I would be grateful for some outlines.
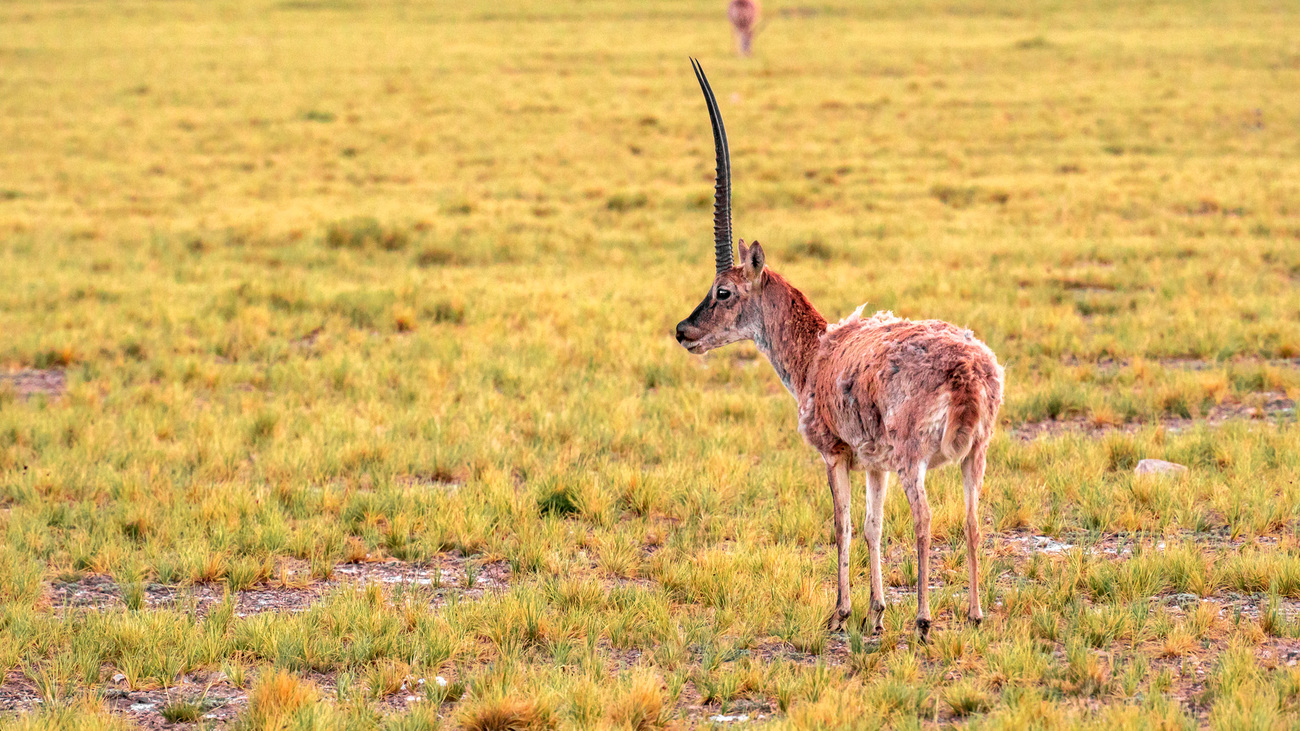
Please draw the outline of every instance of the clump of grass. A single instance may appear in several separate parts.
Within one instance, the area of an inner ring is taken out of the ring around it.
[[[662,505],[662,487],[640,475],[632,474],[620,494],[620,502],[623,507],[642,517],[650,515]]]
[[[6,719],[5,729],[15,731],[36,731],[46,729],[74,730],[91,729],[98,731],[125,731],[135,727],[128,720],[119,715],[113,713],[98,699],[86,696],[70,702],[42,706],[26,714],[13,719]]]
[[[987,711],[992,705],[991,697],[988,691],[972,680],[962,680],[947,687],[943,693],[943,700],[955,716],[962,717]]]
[[[144,606],[145,592],[144,582],[139,581],[131,581],[123,584],[121,588],[123,601],[127,608],[134,611],[139,610]]]
[[[221,673],[234,687],[242,689],[247,687],[248,678],[246,666],[237,660],[230,660],[222,664]]]
[[[675,370],[666,364],[654,363],[647,366],[643,372],[643,377],[644,387],[648,390],[658,388],[662,386],[672,386],[677,385],[680,381]]]
[[[640,546],[631,536],[620,532],[602,542],[598,549],[598,565],[605,571],[615,576],[626,578],[631,578],[636,576],[641,557]]]
[[[457,215],[461,216],[470,214],[477,208],[474,202],[465,198],[459,198],[448,202],[441,208],[442,212],[448,215]]]
[[[1090,592],[1096,599],[1116,603],[1127,603],[1151,597],[1163,590],[1168,582],[1164,563],[1160,558],[1146,552],[1125,562],[1105,562],[1094,565],[1089,572],[1087,580]]]
[[[423,308],[424,317],[431,320],[435,323],[446,323],[456,325],[460,325],[465,322],[466,308],[462,301],[450,299],[441,299],[427,305]]]
[[[819,238],[811,238],[804,242],[793,246],[788,254],[794,257],[822,261],[828,261],[836,257],[836,251]]]
[[[285,728],[318,702],[319,696],[315,688],[307,682],[285,670],[266,670],[257,680],[249,697],[249,704],[245,713],[239,718],[238,728],[252,730],[258,729]]]
[[[376,248],[386,251],[402,251],[410,244],[410,236],[406,231],[381,224],[378,220],[372,217],[357,217],[337,221],[327,226],[325,234],[325,244],[331,249],[363,249]]]
[[[392,322],[394,331],[401,333],[408,333],[415,330],[418,322],[414,311],[409,307],[401,305],[395,305],[392,314]]]
[[[551,706],[536,699],[497,695],[474,700],[457,714],[458,724],[467,731],[531,731],[550,728],[555,724],[555,715]]]
[[[465,257],[463,252],[459,251],[453,247],[439,244],[432,244],[421,249],[416,258],[417,265],[424,268],[457,265],[465,263]]]
[[[1019,40],[1014,44],[1016,49],[1026,50],[1047,48],[1053,45],[1043,36],[1039,35]]]
[[[266,580],[271,574],[273,570],[273,565],[270,560],[248,557],[239,557],[230,562],[224,578],[231,591],[242,591]]]
[[[366,676],[366,686],[372,698],[381,699],[397,693],[410,679],[410,666],[403,662],[390,660],[376,664],[369,669]]]
[[[204,712],[204,708],[202,704],[193,700],[175,700],[167,703],[161,708],[160,713],[164,719],[170,723],[192,723],[198,721]]]
[[[930,191],[931,195],[946,205],[956,209],[965,208],[977,203],[985,203],[1004,204],[1008,202],[1011,194],[1000,190],[986,190],[973,186],[958,186],[943,184],[935,184]]]
[[[628,193],[626,194],[617,194],[610,197],[606,200],[606,208],[611,211],[622,212],[646,207],[648,204],[648,197],[643,193]]]
[[[151,510],[144,506],[140,506],[122,520],[121,529],[124,536],[134,541],[143,541],[155,530],[155,519]]]
[[[386,315],[393,308],[395,296],[390,292],[378,291],[358,291],[342,293],[336,296],[327,308],[332,311],[346,318],[352,327],[365,330],[376,329],[387,320]]]
[[[248,440],[255,445],[260,445],[270,440],[274,435],[280,422],[280,413],[269,410],[263,410],[257,414],[248,429]]]
[[[1217,582],[1216,573],[1210,566],[1205,557],[1195,544],[1182,544],[1168,547],[1160,558],[1164,566],[1164,572],[1170,587],[1175,591],[1181,593],[1192,593],[1202,597],[1208,596],[1215,590]]]
[[[1136,466],[1141,457],[1132,437],[1119,433],[1113,432],[1106,435],[1104,440],[1107,456],[1107,467],[1109,471],[1131,472]]]
[[[1073,642],[1067,646],[1067,664],[1066,673],[1067,689],[1074,694],[1087,697],[1101,696],[1109,692],[1111,685],[1110,663],[1101,655],[1090,651],[1083,643]]]
[[[1160,656],[1168,658],[1183,657],[1193,652],[1198,646],[1195,639],[1184,627],[1180,626],[1173,629],[1164,639],[1160,649]]]
[[[671,717],[671,707],[666,703],[664,683],[660,677],[646,672],[639,672],[633,676],[630,682],[623,691],[618,694],[608,707],[609,718],[616,726],[642,731],[666,727]]]
[[[80,356],[75,346],[68,345],[43,350],[36,354],[32,361],[32,366],[38,369],[66,368],[75,364],[80,360]]]
[[[536,503],[539,513],[544,516],[552,515],[561,517],[578,514],[583,511],[583,499],[582,488],[574,482],[561,479],[542,485],[536,498]]]

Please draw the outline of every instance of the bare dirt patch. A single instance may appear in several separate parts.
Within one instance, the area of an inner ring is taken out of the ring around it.
[[[13,670],[4,675],[3,681],[0,685],[0,714],[10,714],[16,712],[24,712],[32,710],[37,704],[40,694],[36,686],[21,671]]]
[[[9,373],[0,373],[0,391],[11,389],[17,395],[21,397],[28,397],[39,394],[55,397],[60,396],[66,392],[67,386],[67,379],[64,371],[57,369],[25,369]]]
[[[1296,402],[1285,393],[1278,391],[1257,393],[1246,402],[1216,404],[1203,418],[1175,418],[1163,419],[1156,422],[1131,422],[1120,424],[1101,424],[1086,418],[1076,418],[1023,423],[1012,428],[1011,432],[1014,438],[1025,441],[1071,433],[1083,434],[1092,437],[1100,437],[1111,432],[1134,433],[1148,426],[1157,425],[1172,433],[1186,430],[1202,424],[1213,427],[1222,425],[1230,421],[1246,421],[1267,422],[1279,420],[1295,420],[1297,416]]]
[[[266,612],[304,612],[331,591],[348,586],[380,585],[393,592],[418,587],[420,596],[439,606],[454,595],[471,600],[509,587],[510,569],[506,561],[483,562],[456,554],[447,554],[427,563],[415,564],[389,560],[336,565],[330,580],[307,582],[308,568],[304,561],[285,560],[278,583],[267,583],[233,593],[236,614],[241,617]],[[103,695],[105,705],[141,728],[157,729],[173,727],[161,714],[170,704],[186,701],[200,705],[202,725],[224,726],[234,721],[247,705],[249,695],[219,672],[199,671],[179,677],[169,688],[131,689],[120,674],[108,679]],[[53,582],[47,591],[48,603],[64,611],[93,611],[126,607],[123,587],[106,575],[87,575],[75,581]],[[202,617],[228,593],[222,584],[175,585],[147,584],[139,594],[141,606],[149,608],[191,608]],[[28,712],[40,706],[40,691],[21,671],[11,671],[0,684],[0,714]],[[411,677],[395,693],[378,702],[381,711],[399,711],[423,700],[423,685],[439,679]],[[307,679],[329,697],[335,690],[334,675],[308,674]]]
[[[281,580],[234,592],[235,614],[240,617],[266,612],[298,612],[306,610],[328,592],[349,585],[424,588],[434,604],[441,604],[452,594],[471,599],[482,597],[485,593],[503,590],[509,585],[510,572],[508,563],[502,561],[483,563],[455,554],[448,554],[428,563],[416,564],[394,561],[361,562],[336,566],[330,580],[308,581],[306,563],[299,561],[285,561]],[[107,575],[88,575],[73,582],[53,582],[46,595],[51,606],[66,609],[102,609],[126,606],[122,586]],[[141,606],[149,608],[192,607],[201,615],[225,598],[227,590],[223,584],[169,585],[152,583],[143,587]]]
[[[230,684],[221,673],[205,673],[201,671],[181,677],[170,689],[130,690],[119,680],[112,681],[104,692],[104,703],[110,710],[127,718],[139,727],[149,729],[174,727],[161,714],[171,704],[189,701],[200,707],[200,723],[207,724],[215,723],[223,725],[232,722],[246,708],[248,701],[247,691]]]
[[[1200,371],[1236,366],[1249,366],[1268,365],[1276,367],[1300,369],[1300,357],[1267,359],[1261,358],[1242,358],[1231,360],[1215,360],[1184,357],[1173,357],[1145,361],[1166,368]],[[1133,361],[1108,358],[1092,361],[1072,357],[1062,360],[1065,364],[1075,366],[1092,363],[1100,370],[1112,372],[1131,365]]]

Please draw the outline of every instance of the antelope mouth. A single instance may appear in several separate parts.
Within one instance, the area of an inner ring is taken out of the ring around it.
[[[708,350],[700,340],[683,340],[679,343],[690,353],[696,355],[703,354]]]

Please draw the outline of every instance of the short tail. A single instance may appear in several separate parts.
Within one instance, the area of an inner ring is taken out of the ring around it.
[[[981,411],[984,399],[983,386],[969,364],[961,364],[949,377],[950,397],[948,420],[941,446],[942,451],[949,460],[956,461],[961,459],[970,451],[981,425],[982,417]]]

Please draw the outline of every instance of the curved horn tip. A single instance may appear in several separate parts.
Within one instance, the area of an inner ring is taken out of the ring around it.
[[[715,260],[717,273],[721,273],[733,267],[731,212],[731,181],[729,153],[725,129],[716,98],[698,60],[691,56],[692,66],[706,101],[714,138],[716,159],[715,197],[714,214]]]

